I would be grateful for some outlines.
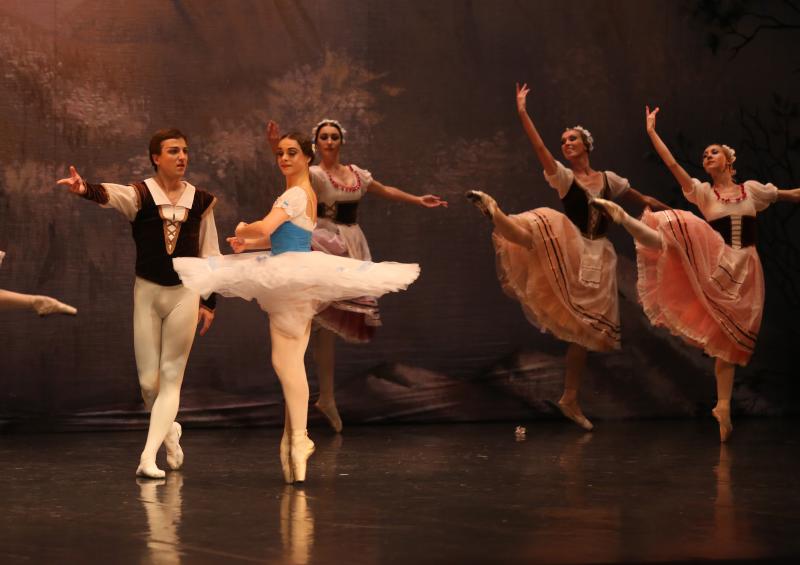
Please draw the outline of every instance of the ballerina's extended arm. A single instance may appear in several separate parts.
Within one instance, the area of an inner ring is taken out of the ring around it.
[[[656,151],[679,184],[684,192],[689,192],[693,189],[691,176],[679,165],[674,157],[656,131],[656,116],[659,111],[658,106],[651,112],[649,106],[646,106],[646,130]]]
[[[545,145],[526,109],[526,99],[530,90],[526,83],[521,86],[516,82],[516,99],[517,111],[525,131],[533,147],[535,153],[546,174],[549,176],[555,175],[557,168],[556,161]]]

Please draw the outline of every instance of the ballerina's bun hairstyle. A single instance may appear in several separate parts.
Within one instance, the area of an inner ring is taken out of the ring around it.
[[[162,151],[162,142],[169,139],[182,139],[188,143],[188,137],[176,128],[164,128],[156,131],[151,138],[149,144],[149,159],[155,171],[159,170],[153,159],[153,155],[160,155]]]
[[[736,171],[733,166],[736,159],[736,154],[735,150],[731,147],[725,144],[715,144],[720,147],[728,162],[728,167],[732,176],[736,175]]]
[[[300,132],[294,131],[285,134],[280,137],[280,140],[289,139],[296,141],[300,147],[303,154],[312,159],[313,159],[315,154],[313,145],[310,139]]]

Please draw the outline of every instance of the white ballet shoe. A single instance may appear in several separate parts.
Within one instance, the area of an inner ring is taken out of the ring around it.
[[[288,484],[294,483],[294,477],[291,460],[291,440],[288,432],[285,430],[280,443],[280,460],[284,481]]]
[[[61,302],[49,296],[35,296],[33,303],[33,309],[39,316],[43,316],[53,314],[60,314],[77,315],[77,309],[67,304]]]
[[[292,432],[291,439],[291,451],[290,455],[292,470],[295,482],[301,482],[305,481],[307,465],[307,461],[315,450],[315,446],[312,440],[308,436],[306,430]]]
[[[616,203],[602,198],[596,197],[591,200],[591,204],[597,206],[606,212],[613,221],[618,224],[622,224],[629,215]]]
[[[582,413],[577,405],[571,403],[569,404],[559,400],[557,406],[563,415],[577,424],[586,431],[592,431],[594,426]]]
[[[164,471],[158,468],[154,460],[146,460],[142,459],[136,471],[136,476],[138,477],[150,479],[161,479],[165,478],[166,474]]]
[[[318,401],[314,405],[316,409],[324,415],[330,425],[336,433],[341,433],[343,428],[343,424],[336,405],[334,401],[327,403],[321,403]]]
[[[172,470],[177,470],[182,467],[184,460],[184,454],[179,442],[182,436],[182,427],[178,422],[173,422],[170,432],[167,435],[164,441],[164,445],[166,450],[166,458],[168,466]]]
[[[732,422],[730,416],[730,408],[723,408],[718,406],[712,409],[712,414],[719,424],[720,440],[722,444],[728,441],[732,433],[733,429]]]
[[[474,190],[469,190],[464,195],[485,215],[492,218],[498,207],[496,201],[490,196],[482,191]]]

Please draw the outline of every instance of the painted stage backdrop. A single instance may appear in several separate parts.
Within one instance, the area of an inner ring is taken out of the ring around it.
[[[496,1],[213,0],[33,0],[0,3],[0,248],[8,253],[0,271],[0,288],[55,296],[78,307],[78,316],[39,319],[26,311],[0,314],[0,428],[78,429],[142,426],[147,419],[138,392],[132,342],[132,294],[135,254],[128,222],[119,214],[82,200],[55,185],[73,163],[89,181],[133,182],[151,175],[146,145],[153,130],[174,125],[188,133],[191,152],[188,180],[218,196],[217,224],[222,241],[239,221],[261,218],[283,187],[264,140],[266,120],[307,132],[322,117],[338,118],[349,131],[342,159],[369,169],[378,180],[417,194],[433,192],[451,201],[448,209],[426,210],[366,196],[360,219],[376,259],[420,263],[422,276],[408,291],[381,299],[384,325],[370,345],[338,344],[336,384],[340,409],[346,423],[499,420],[521,421],[555,417],[553,405],[562,387],[564,344],[530,326],[517,303],[504,295],[496,278],[489,223],[462,196],[471,187],[487,190],[510,212],[560,204],[544,178],[515,112],[514,81],[529,83],[528,109],[554,154],[560,158],[559,137],[565,127],[581,123],[595,134],[594,168],[616,170],[640,190],[677,207],[692,209],[652,150],[644,129],[644,104],[660,106],[659,131],[688,170],[701,177],[700,154],[707,143],[724,142],[737,148],[739,178],[770,181],[785,189],[800,186],[800,51],[800,6],[795,2],[624,2]],[[623,349],[615,354],[591,354],[582,392],[584,410],[595,419],[707,416],[716,395],[711,360],[646,322],[636,298],[634,248],[626,233],[613,227],[619,264]],[[253,303],[221,298],[211,332],[196,339],[184,383],[180,420],[198,425],[274,424],[282,419],[282,396],[270,362],[266,316]],[[757,350],[748,368],[737,369],[734,402],[738,415],[782,415],[797,410],[800,284],[800,216],[796,207],[778,203],[759,216],[759,251],[765,268],[767,300]],[[312,395],[317,385],[309,353],[308,364]]]

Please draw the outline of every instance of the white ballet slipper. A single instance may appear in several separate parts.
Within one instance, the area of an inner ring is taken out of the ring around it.
[[[166,451],[167,464],[171,470],[177,470],[181,468],[184,462],[184,454],[179,442],[182,436],[182,427],[178,422],[173,422],[171,429],[164,440],[164,444]]]
[[[165,478],[166,474],[164,471],[158,468],[154,460],[145,460],[141,459],[135,475],[138,477],[150,479],[161,479]]]

